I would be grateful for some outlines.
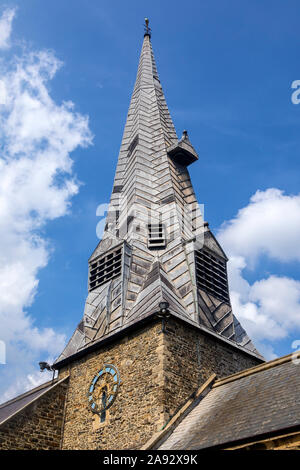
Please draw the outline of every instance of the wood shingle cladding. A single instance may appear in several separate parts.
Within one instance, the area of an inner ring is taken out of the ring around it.
[[[113,279],[121,274],[122,264],[122,247],[121,247],[103,256],[91,264],[90,268],[89,283],[89,289],[90,291],[104,284],[110,280]]]
[[[197,287],[212,295],[219,300],[229,303],[228,281],[227,276],[226,262],[215,256],[204,248],[195,252],[196,267]]]

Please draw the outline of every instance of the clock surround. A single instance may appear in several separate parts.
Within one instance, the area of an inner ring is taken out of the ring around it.
[[[116,366],[112,364],[105,363],[103,366],[95,376],[89,386],[88,393],[87,392],[89,407],[92,412],[99,415],[102,421],[104,421],[106,412],[113,404],[116,398],[119,391],[119,387],[121,382],[119,372]]]

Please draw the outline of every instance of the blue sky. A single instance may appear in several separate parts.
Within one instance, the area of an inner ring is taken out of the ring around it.
[[[30,211],[39,214],[39,222],[33,217],[32,227],[22,232],[23,241],[37,234],[43,242],[41,258],[27,273],[32,282],[17,306],[24,312],[15,318],[30,318],[28,329],[38,336],[37,345],[31,350],[30,341],[23,345],[21,339],[8,345],[7,365],[0,365],[0,396],[3,400],[40,381],[36,363],[41,359],[54,357],[66,337],[70,337],[82,315],[87,289],[87,260],[96,245],[97,205],[109,200],[119,148],[142,43],[144,17],[148,15],[153,32],[152,41],[160,78],[178,135],[186,128],[200,160],[189,169],[199,202],[205,204],[205,218],[223,242],[232,259],[230,268],[235,306],[268,357],[290,353],[292,341],[300,338],[300,258],[298,242],[300,235],[299,185],[300,107],[291,102],[292,82],[300,78],[299,50],[300,38],[298,21],[300,12],[299,1],[244,0],[164,1],[136,1],[56,0],[46,3],[39,0],[7,1],[1,7],[0,14],[15,9],[9,38],[0,51],[2,79],[13,71],[18,57],[28,64],[30,52],[50,54],[52,70],[47,70],[49,80],[43,82],[43,70],[39,76],[49,96],[63,118],[72,118],[74,126],[65,130],[74,139],[67,148],[61,143],[66,165],[74,162],[68,176],[58,167],[57,193],[48,196],[56,198],[68,177],[74,186],[63,195],[61,205],[36,207],[31,202]],[[44,333],[53,344],[57,339],[57,350],[41,346]],[[39,153],[45,139],[51,139],[55,131],[34,144],[34,152]],[[5,335],[7,313],[3,313],[0,337]],[[257,224],[257,231],[249,237],[249,225]],[[63,102],[74,102],[74,108],[63,109]],[[285,322],[280,319],[280,312],[289,319]],[[12,152],[10,163],[19,156]],[[14,298],[18,294],[14,280]],[[16,360],[24,354],[24,363]],[[6,142],[8,134],[0,137]],[[59,69],[57,60],[63,63]]]

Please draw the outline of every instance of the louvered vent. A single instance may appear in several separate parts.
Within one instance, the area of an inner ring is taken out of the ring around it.
[[[165,228],[163,224],[159,223],[160,224],[148,224],[148,248],[164,248],[166,245]]]
[[[122,248],[118,248],[117,250],[113,251],[102,257],[90,265],[89,286],[90,291],[116,277],[121,274],[122,256]]]
[[[216,298],[225,302],[229,302],[228,284],[227,275],[226,262],[212,255],[208,250],[203,249],[195,252],[196,262],[197,287],[210,294]]]

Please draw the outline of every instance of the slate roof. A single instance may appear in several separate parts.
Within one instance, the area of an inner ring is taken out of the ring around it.
[[[271,433],[281,432],[300,427],[300,373],[299,354],[297,359],[298,364],[292,360],[294,356],[290,355],[238,373],[215,382],[210,392],[185,416],[172,433],[160,446],[160,450],[168,449],[173,450],[194,450],[210,448],[217,446],[224,446],[244,440],[256,438]]]
[[[64,377],[66,378],[60,380],[56,379],[52,381],[47,382],[27,392],[0,405],[0,425],[4,424],[8,420],[35,401],[40,397],[51,390],[59,384],[66,380],[69,377]]]

